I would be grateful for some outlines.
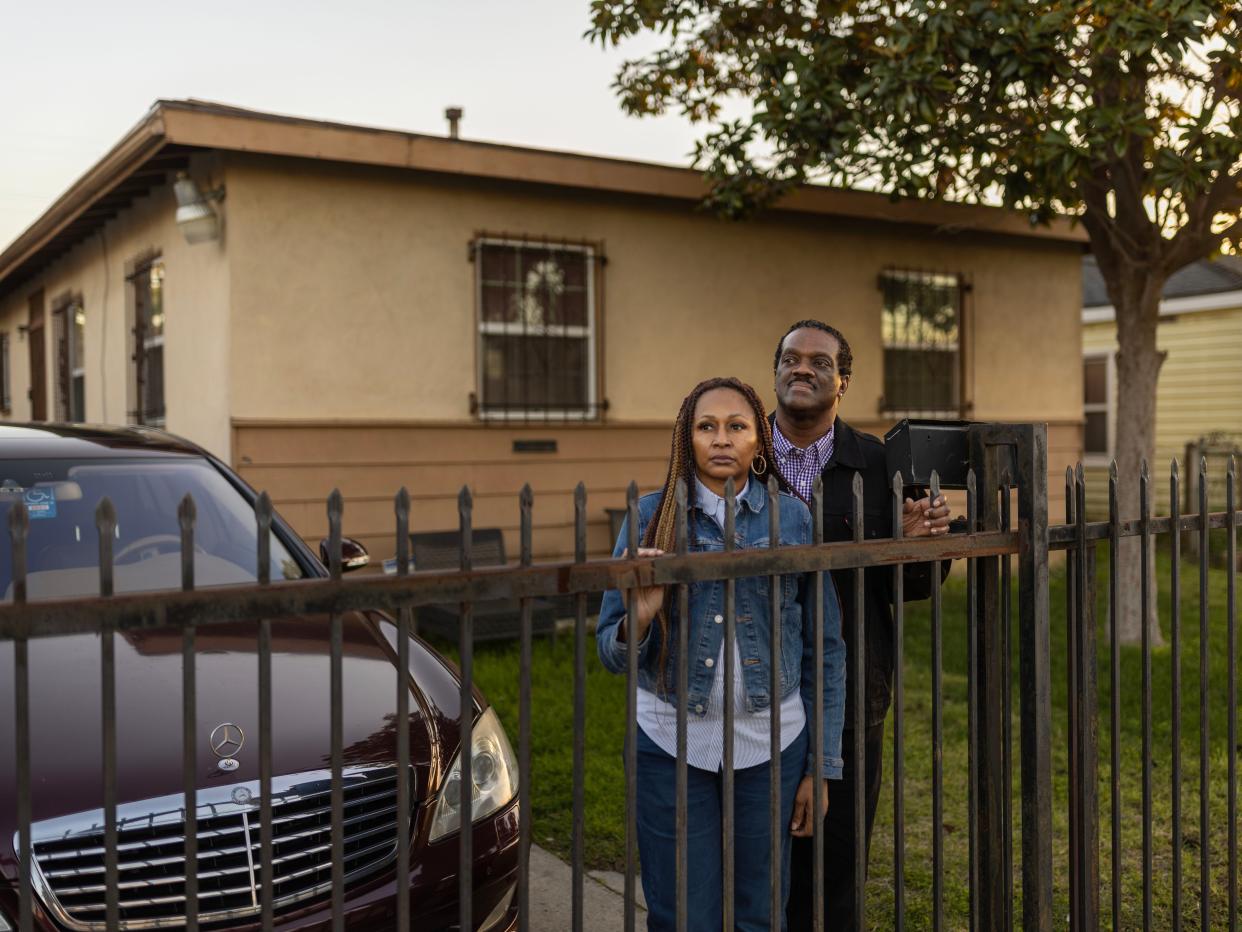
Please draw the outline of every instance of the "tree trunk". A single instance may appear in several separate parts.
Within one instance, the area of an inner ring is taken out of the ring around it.
[[[1141,273],[1137,279],[1108,288],[1115,298],[1118,350],[1116,358],[1117,394],[1115,437],[1115,456],[1118,473],[1118,503],[1120,520],[1140,517],[1140,475],[1143,462],[1148,464],[1150,503],[1154,515],[1157,491],[1168,484],[1168,463],[1154,463],[1157,385],[1164,354],[1157,351],[1156,334],[1159,301],[1164,279],[1152,276],[1143,282]],[[1122,538],[1118,564],[1118,635],[1121,643],[1134,644],[1142,642],[1141,609],[1142,583],[1140,538]],[[1147,620],[1153,646],[1163,644],[1156,607],[1155,537],[1148,572],[1150,599]]]

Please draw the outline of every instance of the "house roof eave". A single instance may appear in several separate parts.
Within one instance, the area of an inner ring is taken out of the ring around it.
[[[569,152],[466,140],[272,114],[197,100],[158,100],[144,118],[0,254],[0,297],[16,289],[176,168],[184,167],[189,151],[210,149],[408,169],[433,174],[697,202],[709,191],[701,174],[689,168]],[[1032,226],[1022,214],[996,207],[925,200],[896,200],[879,193],[805,185],[778,202],[777,211],[921,226],[952,233],[977,232],[1084,245],[1087,235],[1066,217],[1043,226]]]
[[[165,145],[163,114],[158,104],[107,153],[66,191],[28,228],[13,241],[0,255],[0,290],[4,290],[11,275],[96,204],[120,185]]]

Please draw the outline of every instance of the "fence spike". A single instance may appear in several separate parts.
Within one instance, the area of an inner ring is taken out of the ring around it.
[[[270,546],[272,515],[273,511],[270,495],[266,491],[262,491],[256,500],[255,511],[257,534],[257,575],[259,584],[268,584],[270,580]]]
[[[473,562],[473,498],[468,485],[463,485],[458,496],[459,538],[460,569],[464,571],[471,570]]]
[[[343,498],[338,488],[334,488],[327,499],[327,512],[329,523],[329,566],[330,574],[333,579],[339,579],[342,573],[342,531],[341,527],[344,503]]]
[[[96,509],[95,515],[97,528],[102,527],[106,522],[112,526],[109,530],[114,530],[116,521],[116,512],[115,507],[109,497],[105,496],[100,501]]]
[[[530,485],[525,483],[519,493],[520,541],[520,548],[519,557],[521,565],[526,566],[531,565],[533,558],[533,492]]]
[[[194,573],[195,569],[194,558],[194,535],[196,520],[196,506],[191,493],[186,493],[178,507],[178,519],[181,535],[181,568],[182,590],[191,591],[195,585]]]
[[[23,501],[17,501],[11,509],[8,520],[12,552],[11,556],[12,562],[11,571],[15,604],[23,604],[27,599],[27,541],[29,530],[29,517],[27,509]]]
[[[407,576],[410,570],[410,545],[409,520],[411,504],[409,490],[404,486],[400,486],[394,498],[394,510],[396,529],[395,552],[396,566],[395,571],[397,576]]]
[[[1110,479],[1115,481],[1118,476],[1118,470],[1116,458],[1111,458],[1109,466],[1109,473]]]
[[[688,497],[685,482],[677,482],[674,489],[675,515],[675,542],[676,552],[680,554],[687,552],[688,548]]]
[[[116,509],[110,498],[105,496],[98,504],[95,514],[96,525],[99,541],[100,595],[111,596],[113,592],[113,549],[114,537],[117,527]]]
[[[580,481],[575,487],[574,498],[574,514],[575,562],[585,562],[587,553],[587,491],[584,483]]]
[[[904,513],[904,483],[901,471],[897,470],[893,474],[891,486],[894,499],[897,503],[897,514],[900,515]],[[899,522],[895,522],[893,529],[893,536],[896,537],[902,536],[903,527]],[[822,482],[822,478],[817,475],[817,481]]]
[[[626,489],[627,535],[626,548],[631,559],[636,556],[640,540],[639,536],[637,502],[638,498],[638,488],[636,482],[631,480]]]

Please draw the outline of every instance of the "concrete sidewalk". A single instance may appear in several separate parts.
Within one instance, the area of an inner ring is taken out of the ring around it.
[[[531,929],[541,932],[558,932],[572,928],[572,867],[533,843],[530,854]],[[624,875],[613,872],[593,871],[585,875],[583,888],[584,928],[593,932],[624,932]],[[637,927],[644,928],[646,924],[646,912],[641,889],[639,885]]]

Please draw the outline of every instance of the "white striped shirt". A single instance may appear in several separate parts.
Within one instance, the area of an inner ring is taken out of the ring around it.
[[[723,768],[724,675],[724,640],[714,663],[716,671],[704,715],[687,717],[687,761],[689,766],[716,773]],[[734,770],[742,769],[770,761],[770,710],[747,712],[740,651],[734,639],[734,675],[731,693],[734,711]],[[650,692],[640,688],[637,692],[637,724],[658,747],[674,758],[677,754],[677,706]],[[794,690],[780,703],[781,751],[785,750],[799,736],[805,725],[805,712],[799,690]],[[697,506],[713,518],[723,530],[726,502],[697,479]],[[739,502],[746,490],[745,486],[736,494]],[[718,615],[714,620],[720,624],[724,620]]]

